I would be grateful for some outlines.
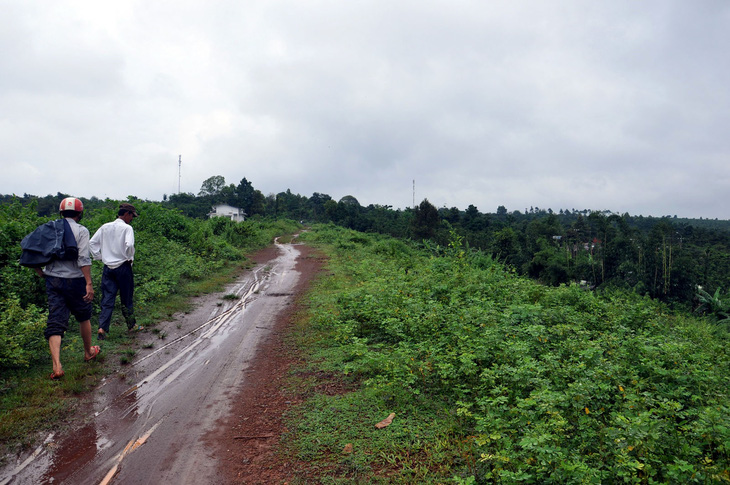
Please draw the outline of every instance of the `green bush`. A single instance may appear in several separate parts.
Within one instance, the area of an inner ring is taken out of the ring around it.
[[[178,292],[186,280],[200,280],[231,262],[243,260],[245,251],[256,249],[272,242],[274,236],[295,230],[296,225],[289,221],[268,221],[236,223],[224,218],[205,220],[192,219],[162,204],[130,199],[140,214],[134,221],[136,254],[134,266],[135,282],[135,304],[143,309],[171,294]],[[0,343],[0,368],[28,365],[32,363],[34,354],[45,357],[48,352],[35,352],[47,347],[42,332],[47,314],[45,286],[34,270],[18,265],[21,239],[42,223],[55,218],[37,216],[34,204],[24,207],[17,199],[0,205],[0,305],[2,312]],[[94,209],[86,211],[81,224],[87,227],[92,235],[104,224],[116,220],[119,201],[107,200]],[[101,297],[100,284],[103,265],[100,261],[93,261],[92,277],[96,290],[95,305],[99,303]]]
[[[43,329],[45,329],[47,312],[41,310],[34,305],[29,305],[24,309],[19,299],[15,297],[0,300],[0,369],[7,368],[27,367],[35,360],[47,356],[47,349],[43,335]]]
[[[341,370],[391,402],[394,409],[409,409],[417,395],[454,410],[459,419],[461,437],[472,444],[471,468],[451,470],[462,477],[473,475],[476,483],[715,483],[730,480],[730,353],[724,340],[717,338],[712,324],[703,319],[670,311],[658,302],[619,289],[598,294],[573,285],[551,288],[520,277],[497,263],[454,242],[447,248],[427,247],[421,252],[412,250],[407,265],[401,255],[407,251],[397,244],[324,226],[305,236],[312,242],[327,241],[333,271],[351,283],[328,289],[332,295],[315,314],[314,328],[329,328],[328,368]],[[425,408],[412,412],[426,415]]]
[[[39,225],[51,219],[36,215],[35,204],[23,208],[19,201],[15,200],[8,204],[0,204],[0,298],[12,295],[18,299],[23,307],[32,304],[39,306],[45,306],[45,288],[42,279],[38,278],[34,270],[22,267],[18,263],[21,253],[20,243],[22,239]]]

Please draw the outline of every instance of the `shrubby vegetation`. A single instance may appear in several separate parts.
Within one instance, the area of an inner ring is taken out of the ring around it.
[[[227,264],[243,261],[245,252],[268,245],[275,235],[293,231],[295,226],[289,221],[236,223],[224,218],[204,219],[193,219],[164,204],[130,199],[140,214],[134,221],[137,257],[134,264],[135,282],[135,305],[143,312],[162,298],[180,291],[186,281],[194,281],[207,277]],[[56,212],[50,216],[39,216],[35,202],[24,205],[16,198],[0,205],[0,369],[27,366],[37,361],[48,361],[47,348],[42,332],[47,314],[45,287],[33,270],[19,266],[20,241],[41,223],[58,217]],[[92,201],[87,205],[82,223],[93,234],[102,224],[115,220],[119,201]],[[96,290],[95,305],[100,301],[101,262],[95,261],[92,267],[92,276]]]
[[[330,222],[354,230],[387,234],[401,239],[426,240],[446,246],[453,230],[472,248],[478,249],[511,266],[519,273],[553,286],[570,282],[582,282],[591,288],[621,288],[687,308],[699,306],[698,287],[712,294],[719,289],[721,299],[730,299],[730,221],[669,217],[647,217],[593,210],[526,208],[523,212],[499,206],[494,213],[482,213],[473,204],[464,209],[443,207],[438,209],[427,200],[412,208],[393,210],[390,206],[374,205],[362,206],[355,197],[348,195],[335,202],[329,195],[316,192],[308,197],[286,191],[265,196],[245,178],[237,185],[226,185],[222,176],[214,176],[204,181],[199,194],[179,194],[170,196],[168,203],[195,217],[203,217],[214,203],[227,203],[244,209],[248,215],[326,223]]]
[[[375,482],[387,474],[412,483],[610,483],[725,483],[730,481],[730,361],[728,354],[730,266],[730,222],[618,215],[600,211],[531,210],[482,214],[473,204],[464,210],[433,207],[427,200],[405,211],[374,205],[364,207],[351,195],[336,201],[324,193],[305,197],[288,191],[264,196],[245,178],[236,186],[217,176],[204,181],[199,194],[175,194],[157,203],[130,198],[141,213],[134,223],[139,257],[135,264],[138,303],[143,309],[178,291],[185,282],[203,279],[229,262],[242,260],[245,249],[266,245],[274,235],[294,229],[282,219],[327,223],[302,236],[330,253],[331,274],[312,295],[311,324],[301,345],[320,340],[310,362],[318,370],[347,376],[356,391],[338,396],[315,395],[304,407],[305,417],[293,422],[295,454],[315,466],[330,466],[332,458],[341,460],[333,474]],[[44,197],[4,198],[0,211],[0,370],[24,368],[47,358],[42,332],[45,321],[45,293],[34,272],[17,266],[22,236],[55,215],[62,194]],[[87,210],[83,223],[92,232],[114,218],[118,201],[83,199]],[[250,218],[244,224],[205,217],[216,202],[242,207]],[[398,419],[386,430],[375,431],[371,424],[396,411]],[[353,454],[341,455],[345,443],[355,443]],[[95,286],[99,288],[100,263],[94,263]]]
[[[719,290],[719,299],[730,301],[730,221],[668,217],[650,217],[614,214],[608,211],[526,208],[523,212],[499,206],[494,213],[482,213],[472,204],[465,209],[436,207],[425,199],[417,206],[403,210],[393,210],[390,206],[374,205],[362,206],[355,197],[348,195],[335,202],[330,195],[315,192],[310,198],[288,191],[265,195],[254,188],[252,182],[244,178],[237,184],[227,184],[223,176],[212,176],[204,181],[198,194],[174,194],[164,198],[163,205],[178,209],[185,215],[195,218],[206,218],[213,205],[223,203],[242,208],[249,217],[269,219],[285,218],[298,221],[332,223],[362,232],[381,233],[404,239],[447,245],[453,230],[472,248],[478,249],[511,266],[520,274],[528,276],[544,284],[555,286],[570,282],[582,282],[593,289],[622,288],[688,309],[701,306],[697,296],[700,289],[712,294]],[[36,201],[40,215],[52,215],[63,195],[37,197],[25,194],[21,199],[24,203]],[[93,209],[104,202],[93,197],[83,201]]]
[[[312,296],[310,324],[320,337],[310,360],[316,370],[347,375],[359,390],[339,396],[318,395],[295,422],[293,453],[314,467],[326,467],[337,478],[377,482],[454,483],[723,483],[730,481],[730,362],[727,333],[717,333],[717,320],[672,311],[663,303],[618,287],[595,293],[577,285],[545,286],[520,276],[487,253],[468,249],[455,231],[446,246],[416,246],[388,238],[326,226],[302,235],[329,253],[331,277],[322,282]],[[397,418],[387,430],[374,430],[373,425],[392,411]],[[353,443],[353,454],[340,453],[346,443]],[[301,342],[314,341],[308,333]]]

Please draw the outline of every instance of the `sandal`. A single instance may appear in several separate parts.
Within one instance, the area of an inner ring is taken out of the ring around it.
[[[66,373],[62,370],[58,373],[54,371],[49,375],[50,380],[56,380],[62,378],[65,374]]]
[[[101,331],[97,333],[97,340],[104,341],[106,337],[106,332],[102,331]]]
[[[140,325],[135,325],[135,326],[128,328],[128,330],[130,333],[137,332],[144,330],[144,327]]]
[[[88,358],[84,358],[85,362],[88,362],[96,358],[101,351],[101,348],[98,346],[92,346],[90,350],[91,350],[92,356]]]

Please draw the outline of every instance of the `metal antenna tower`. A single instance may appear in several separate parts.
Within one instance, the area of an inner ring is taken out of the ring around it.
[[[415,208],[415,179],[413,179],[413,196],[412,207]]]
[[[178,194],[180,194],[180,190],[181,172],[181,155],[179,155],[178,166],[179,164],[179,168],[178,185]]]

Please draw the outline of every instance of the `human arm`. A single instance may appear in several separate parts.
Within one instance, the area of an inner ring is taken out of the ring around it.
[[[93,300],[94,292],[91,275],[90,241],[89,232],[85,227],[81,226],[79,232],[79,236],[77,240],[78,250],[78,255],[77,264],[83,275],[86,283],[86,293],[84,297],[84,301],[89,302]]]
[[[76,239],[77,241],[78,254],[77,263],[78,267],[80,268],[91,265],[90,248],[90,238],[88,229],[83,226],[78,226],[78,235]]]
[[[89,241],[89,248],[91,255],[93,259],[98,260],[102,259],[101,252],[101,246],[102,242],[103,234],[102,228],[99,228],[91,238]]]
[[[84,302],[89,302],[93,300],[94,295],[94,291],[91,276],[91,265],[85,266],[80,267],[85,279],[86,283],[86,293],[84,297]]]
[[[134,231],[131,226],[127,226],[124,237],[124,248],[127,261],[133,261],[135,253],[135,242]]]

